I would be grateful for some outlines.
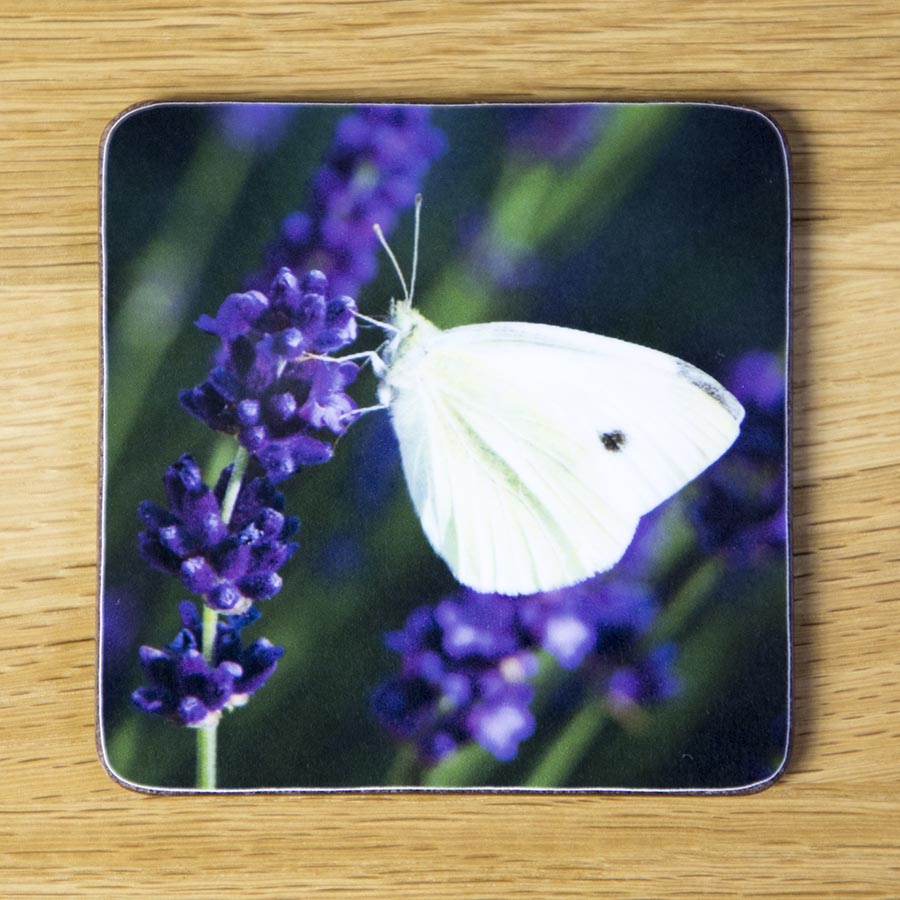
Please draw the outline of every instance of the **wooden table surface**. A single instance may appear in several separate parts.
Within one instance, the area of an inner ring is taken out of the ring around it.
[[[4,897],[427,897],[488,898],[899,897],[900,890],[900,627],[898,527],[900,523],[900,349],[900,6],[891,2],[596,2],[529,0],[286,2],[187,4],[165,0],[0,0],[0,334],[0,379],[10,402],[0,422],[3,590],[0,668],[0,894]],[[757,105],[781,122],[792,149],[794,218],[794,522],[795,724],[793,753],[783,780],[762,794],[736,797],[447,795],[154,797],[130,792],[112,781],[98,762],[94,738],[99,337],[97,149],[105,124],[125,107],[145,100],[201,98],[331,100],[699,99]]]

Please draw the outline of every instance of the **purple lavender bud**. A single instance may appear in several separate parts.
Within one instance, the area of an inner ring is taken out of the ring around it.
[[[222,581],[233,582],[242,577],[247,571],[250,561],[250,548],[241,534],[232,534],[209,550],[212,565]]]
[[[586,151],[595,141],[605,126],[610,114],[609,107],[593,104],[563,104],[510,106],[504,110],[507,129],[508,142],[512,148],[527,155],[559,162],[571,162]]]
[[[434,616],[442,631],[442,649],[448,657],[460,660],[476,656],[494,659],[514,653],[519,647],[519,638],[516,628],[516,612],[514,604],[492,595],[479,595],[473,593],[467,597],[467,602],[461,603],[454,599],[446,599],[436,607]]]
[[[371,703],[374,716],[397,739],[415,742],[420,757],[427,763],[435,763],[460,745],[474,740],[502,761],[514,758],[520,742],[532,734],[535,722],[528,709],[533,691],[524,681],[538,666],[532,653],[520,646],[524,635],[517,629],[515,600],[466,592],[458,598],[447,598],[433,610],[423,606],[410,614],[403,629],[387,635],[386,646],[402,654],[402,675],[384,682],[372,694]]]
[[[405,656],[412,654],[420,647],[438,647],[440,640],[440,629],[435,621],[432,609],[426,606],[416,608],[408,617],[403,629],[387,633],[385,637],[385,645],[391,650]]]
[[[285,516],[281,511],[271,508],[264,508],[257,516],[255,523],[263,537],[268,538],[278,537],[283,540],[289,537],[299,529],[300,521],[296,516]]]
[[[204,557],[195,557],[184,561],[181,566],[180,573],[181,580],[189,590],[196,594],[205,595],[214,589],[219,581],[216,571]]]
[[[674,644],[666,644],[632,663],[615,668],[608,677],[607,696],[612,706],[622,709],[638,705],[665,700],[677,694],[680,689],[680,681],[672,670],[675,654]]]
[[[297,108],[290,104],[252,103],[228,103],[215,106],[212,111],[213,121],[223,140],[235,149],[244,151],[255,150],[267,151],[275,147],[281,139],[290,121],[296,114]]]
[[[776,409],[783,404],[785,388],[784,366],[779,356],[763,351],[749,352],[737,361],[733,367],[728,380],[732,390],[741,401],[746,404],[752,403],[764,409]]]
[[[198,323],[223,341],[207,380],[193,389],[182,391],[178,397],[184,409],[214,429],[236,434],[240,443],[259,461],[272,481],[282,481],[303,466],[319,464],[332,458],[331,437],[345,433],[357,405],[344,391],[358,375],[358,367],[352,363],[309,358],[307,354],[335,353],[356,339],[355,300],[344,295],[329,299],[328,281],[320,271],[308,272],[301,285],[290,270],[283,268],[276,275],[268,296],[256,291],[228,296],[215,319],[205,317]]]
[[[782,553],[786,535],[785,494],[785,390],[783,360],[779,355],[755,352],[742,357],[735,365],[725,382],[744,406],[746,414],[738,440],[728,453],[700,481],[701,494],[690,512],[705,552],[723,554],[731,564],[738,566],[753,565],[768,555]]]
[[[164,484],[167,498],[170,509],[181,508],[193,492],[193,505],[200,505],[207,497],[204,488],[201,470],[191,455],[185,453],[178,461],[168,468],[164,478]]]
[[[138,507],[138,515],[142,522],[152,528],[159,529],[176,523],[176,519],[168,510],[161,507],[151,501],[143,501]]]
[[[221,507],[231,470],[224,470],[214,491],[205,485],[198,466],[189,454],[184,454],[166,473],[165,480],[171,508],[165,510],[148,501],[140,505],[139,515],[146,528],[139,536],[139,550],[143,558],[153,567],[177,576],[189,590],[201,596],[212,609],[233,615],[246,611],[252,601],[272,597],[280,589],[281,581],[276,572],[294,553],[298,545],[287,540],[298,528],[298,519],[283,516],[284,497],[263,477],[244,482],[236,500],[230,522],[226,526],[221,517]]]
[[[398,739],[411,740],[426,729],[436,707],[439,694],[435,688],[423,679],[402,676],[389,679],[376,687],[371,696],[371,703],[373,711],[382,726]]]
[[[562,667],[570,670],[576,668],[596,645],[596,616],[586,615],[587,610],[579,603],[548,603],[532,602],[523,607],[522,618],[543,648],[554,656]]]
[[[444,151],[444,135],[429,124],[429,108],[410,106],[359,107],[338,121],[333,144],[313,181],[313,190],[308,213],[291,213],[284,221],[279,242],[270,250],[268,268],[253,280],[253,287],[264,287],[283,265],[299,271],[314,267],[325,272],[335,293],[354,294],[376,274],[378,243],[371,226],[378,222],[387,236],[392,232],[401,213],[412,205],[432,161]]]
[[[295,415],[298,407],[296,397],[290,392],[271,394],[267,399],[266,410],[274,420],[286,422]]]
[[[225,614],[241,614],[247,610],[251,598],[244,597],[237,586],[229,582],[219,582],[210,592],[204,596],[207,605],[219,612]]]
[[[308,294],[312,293],[324,296],[328,290],[328,280],[326,275],[321,271],[317,269],[310,269],[304,277],[302,284],[302,289],[303,293]]]
[[[304,371],[309,379],[309,391],[306,401],[297,414],[314,428],[327,429],[336,434],[342,434],[348,426],[348,417],[357,407],[353,400],[343,390],[355,379],[359,369],[353,363],[329,363],[317,360],[304,362]]]
[[[252,426],[240,429],[241,442],[244,447],[258,458],[258,451],[264,447],[268,441],[267,432],[264,426],[257,425]]]
[[[273,645],[268,639],[263,638],[256,641],[240,654],[242,670],[242,675],[236,680],[230,702],[232,706],[244,705],[252,694],[256,692],[268,679],[274,671],[278,660],[282,657],[284,652],[283,648]]]
[[[292,475],[304,466],[321,464],[329,461],[333,454],[332,445],[305,434],[297,434],[285,439],[268,438],[255,454],[272,481],[276,483]]]
[[[203,314],[195,324],[202,330],[220,337],[225,341],[231,341],[251,331],[255,324],[269,308],[269,300],[264,294],[258,291],[230,294],[222,303],[215,318]]]
[[[324,326],[315,339],[314,348],[318,353],[328,353],[354,342],[357,336],[357,323],[355,315],[357,309],[355,300],[348,296],[341,296],[330,301],[325,309]]]
[[[260,401],[255,399],[251,400],[241,400],[236,405],[236,412],[237,418],[241,425],[245,427],[255,425],[259,422],[261,413]]]
[[[294,319],[303,330],[311,335],[318,335],[324,325],[326,310],[326,301],[323,293],[304,293],[299,299],[296,308]]]
[[[234,433],[238,426],[232,405],[209,382],[205,383],[192,389],[179,391],[179,401],[182,407],[191,415],[205,422],[210,428],[229,433]]]
[[[467,719],[467,724],[475,741],[485,748],[501,761],[510,761],[516,756],[519,744],[534,733],[535,721],[529,708],[534,693],[528,685],[489,682],[487,686],[482,686],[482,702],[472,707]]]
[[[423,740],[420,746],[420,753],[423,759],[428,759],[437,762],[450,755],[458,749],[458,744],[452,735],[444,731],[436,731]]]
[[[612,706],[619,709],[663,701],[680,692],[680,680],[674,670],[677,654],[675,644],[666,644],[648,650],[644,645],[644,638],[657,613],[656,603],[646,592],[615,584],[616,592],[609,596],[598,623],[596,648],[584,661],[582,667],[593,689],[606,696]]]
[[[307,349],[307,344],[302,331],[298,328],[291,327],[286,329],[278,335],[274,344],[275,351],[278,356],[290,360],[295,360],[301,357]]]
[[[267,574],[277,571],[284,565],[292,555],[292,551],[288,545],[279,541],[268,542],[261,539],[262,535],[260,533],[260,539],[254,541],[254,545],[251,550],[253,570]]]
[[[252,600],[260,600],[269,599],[280,591],[283,582],[280,576],[274,573],[259,572],[240,579],[238,585],[242,594]]]
[[[180,605],[183,628],[164,651],[145,646],[140,648],[140,660],[147,684],[132,693],[132,703],[142,711],[168,718],[183,726],[196,727],[214,724],[225,710],[244,705],[252,694],[261,687],[274,671],[284,651],[263,638],[245,648],[241,645],[240,630],[254,620],[255,616],[236,616],[227,623],[218,622],[211,663],[206,661],[199,649],[202,644],[202,623],[193,604],[187,601]]]
[[[179,723],[189,727],[199,727],[209,723],[215,717],[200,699],[192,696],[188,696],[181,699],[177,707],[176,714],[168,713],[169,716],[175,718]],[[151,711],[166,715],[161,708],[152,709],[145,707],[140,688],[133,696],[136,705],[147,712]]]

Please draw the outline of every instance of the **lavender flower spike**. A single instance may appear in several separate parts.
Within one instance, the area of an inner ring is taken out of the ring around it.
[[[250,282],[252,287],[263,289],[283,265],[298,270],[315,268],[325,272],[337,293],[357,294],[361,286],[373,278],[377,270],[377,243],[372,226],[378,222],[386,235],[391,234],[401,213],[412,205],[432,161],[444,151],[444,134],[429,124],[429,108],[414,106],[370,106],[358,108],[338,121],[334,142],[314,181],[309,211],[292,213],[284,221],[280,239],[270,251],[268,268]]]
[[[424,606],[411,613],[403,629],[387,635],[387,646],[403,655],[403,674],[379,685],[372,694],[372,712],[379,721],[396,739],[414,742],[421,759],[430,765],[447,756],[463,744],[474,740],[503,762],[515,758],[519,744],[534,732],[535,723],[529,707],[534,692],[525,679],[536,672],[537,660],[533,653],[520,647],[513,603],[467,592],[460,598],[446,598],[433,610]]]
[[[197,322],[198,327],[219,337],[222,343],[207,381],[191,389],[180,392],[179,399],[184,409],[214,429],[230,433],[257,459],[273,482],[284,480],[303,466],[325,463],[334,453],[329,437],[344,433],[356,404],[343,390],[355,380],[359,368],[351,362],[330,361],[309,357],[333,353],[351,344],[357,337],[354,298],[334,295],[323,272],[311,270],[300,283],[289,269],[280,270],[266,295],[256,290],[227,296],[215,318],[203,315]]]
[[[605,697],[611,711],[622,712],[639,705],[660,701],[677,693],[680,685],[673,671],[675,647],[666,645],[647,651],[641,643],[658,610],[649,593],[634,586],[610,584],[598,580],[566,590],[514,599],[465,591],[458,597],[446,598],[434,608],[422,607],[412,612],[402,630],[387,634],[386,646],[402,655],[402,673],[382,683],[373,691],[371,705],[374,716],[393,737],[415,744],[419,758],[426,764],[435,764],[467,742],[475,741],[504,763],[516,757],[520,743],[532,735],[536,723],[529,708],[535,691],[529,681],[538,671],[538,649],[553,655],[564,669],[579,670],[582,690]]]
[[[132,695],[133,705],[145,712],[166,717],[181,725],[192,727],[204,727],[217,723],[222,711],[245,705],[252,694],[262,686],[274,671],[284,650],[261,638],[245,648],[241,642],[240,630],[258,617],[258,611],[218,623],[211,663],[205,660],[202,653],[202,625],[195,606],[187,600],[180,605],[183,628],[164,651],[146,646],[140,648],[141,664],[149,684],[136,690]]]
[[[234,615],[246,612],[253,601],[271,598],[280,590],[282,581],[277,572],[299,546],[287,540],[300,527],[298,518],[284,515],[284,498],[264,477],[242,484],[229,524],[224,524],[221,515],[221,507],[232,468],[223,471],[214,490],[207,487],[191,454],[185,454],[166,471],[164,479],[168,501],[168,509],[147,500],[140,505],[137,513],[147,528],[139,536],[139,552],[152,567],[176,575],[189,590],[202,596],[207,605],[218,612]]]

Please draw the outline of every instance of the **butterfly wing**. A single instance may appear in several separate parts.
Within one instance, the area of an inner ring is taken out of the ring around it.
[[[737,436],[744,410],[722,386],[689,364],[641,346],[570,329],[527,323],[493,323],[433,332],[395,360],[385,380],[408,488],[427,537],[460,581],[480,591],[519,594],[555,589],[578,582],[617,563],[628,546],[641,516],[675,493],[724,453]]]

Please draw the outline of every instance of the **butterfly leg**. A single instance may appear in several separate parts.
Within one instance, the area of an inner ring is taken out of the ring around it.
[[[387,372],[386,366],[376,351],[370,350],[339,357],[335,357],[313,354],[305,354],[304,359],[314,359],[329,362],[341,363],[360,359],[364,361],[363,366],[367,363],[371,365],[374,373],[380,380]]]
[[[396,334],[398,330],[396,327],[387,322],[381,321],[363,314],[357,311],[353,313],[357,320],[367,323],[392,334]]]
[[[366,414],[383,410],[389,407],[385,404],[378,404],[368,407],[356,409],[343,415],[341,418],[342,423],[350,423],[354,422]]]

